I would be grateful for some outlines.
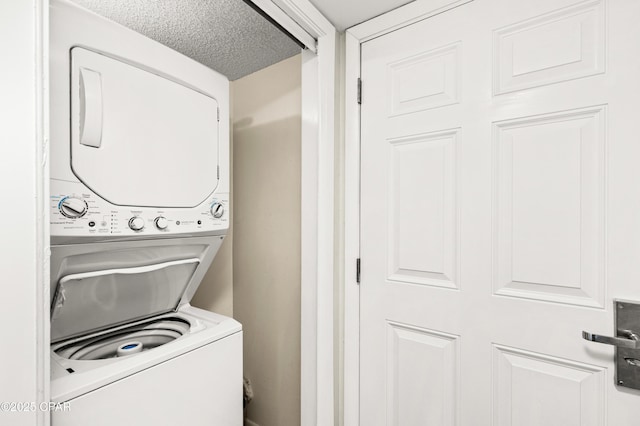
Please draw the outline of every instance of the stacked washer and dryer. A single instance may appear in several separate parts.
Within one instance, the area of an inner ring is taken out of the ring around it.
[[[226,235],[229,222],[229,82],[224,76],[158,43],[65,0],[53,0],[50,11],[51,141],[50,145],[51,319],[51,399],[57,403],[68,403],[69,410],[52,413],[52,426],[86,425],[242,425],[242,326],[233,319],[192,307],[190,301]]]

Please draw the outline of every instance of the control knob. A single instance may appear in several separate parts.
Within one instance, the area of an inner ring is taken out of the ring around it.
[[[211,207],[210,211],[214,218],[220,218],[223,216],[224,212],[224,206],[220,203],[215,202]]]
[[[85,215],[88,209],[86,202],[82,199],[75,197],[64,197],[59,204],[59,210],[65,217],[70,218],[79,218]]]
[[[163,230],[167,228],[168,224],[168,220],[164,217],[163,216],[159,216],[154,221],[156,226],[159,230]]]
[[[133,216],[129,221],[129,228],[135,231],[139,231],[143,229],[145,225],[145,223],[144,219],[138,216]]]

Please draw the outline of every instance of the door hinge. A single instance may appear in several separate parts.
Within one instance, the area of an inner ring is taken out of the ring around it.
[[[217,169],[217,179],[220,180],[220,167],[218,164]]]
[[[356,281],[359,285],[360,282],[361,274],[361,261],[359,257],[357,260],[356,258]]]
[[[357,81],[357,103],[360,104],[362,103],[362,82],[361,78],[358,78]]]
[[[217,107],[217,120],[219,123],[220,119],[220,109],[221,108]]]

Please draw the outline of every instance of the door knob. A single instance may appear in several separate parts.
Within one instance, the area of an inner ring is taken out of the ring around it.
[[[636,334],[628,330],[619,330],[618,334],[626,337],[617,337],[605,336],[582,331],[582,335],[583,339],[594,342],[613,345],[619,347],[631,349],[640,349],[640,337]]]

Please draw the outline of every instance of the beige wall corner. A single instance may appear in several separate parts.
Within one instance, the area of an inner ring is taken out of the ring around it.
[[[248,419],[261,426],[300,425],[300,226],[301,118],[301,57],[298,55],[231,83],[234,102],[234,178],[233,305],[234,317],[244,325],[244,369],[254,388],[254,400],[249,404]]]

